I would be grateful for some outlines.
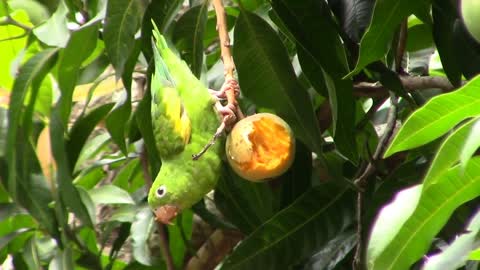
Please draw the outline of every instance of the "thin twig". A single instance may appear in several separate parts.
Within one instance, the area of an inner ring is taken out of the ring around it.
[[[394,132],[396,124],[397,104],[398,98],[391,91],[390,93],[391,105],[389,109],[385,131],[379,141],[371,160],[359,175],[354,181],[354,184],[358,187],[359,191],[357,195],[357,207],[356,211],[357,215],[357,236],[358,242],[353,267],[354,269],[359,270],[365,269],[365,259],[366,245],[365,232],[363,227],[364,223],[364,214],[363,212],[365,200],[364,196],[365,196],[364,192],[368,182],[368,178],[376,172],[376,164],[379,159],[381,159]]]
[[[402,70],[402,65],[404,54],[405,54],[407,37],[408,29],[408,24],[407,19],[403,20],[398,34],[399,36],[398,41],[398,45],[395,58],[395,69],[399,74]]]
[[[11,16],[8,10],[8,5],[6,0],[2,0],[3,7],[6,15],[4,20],[2,21],[0,21],[0,26],[7,25],[12,25],[23,29],[25,32],[26,33],[30,32],[32,29],[31,27],[27,25],[17,21],[11,17]]]
[[[235,65],[233,59],[230,48],[231,44],[228,32],[225,9],[222,0],[213,0],[213,6],[216,14],[217,22],[217,29],[220,41],[221,56],[224,66],[224,70],[225,84],[229,84],[231,86],[226,88],[225,95],[227,102],[226,107],[232,109],[234,115],[227,115],[223,116],[222,123],[221,125],[210,141],[210,142],[205,145],[200,152],[192,156],[193,160],[198,160],[217,140],[224,131],[224,130],[228,130],[234,125],[236,121],[244,118],[244,116],[238,105],[236,98],[238,93],[235,89],[239,87],[234,76]],[[232,87],[231,81],[234,81],[234,87]]]
[[[446,77],[434,76],[399,76],[400,79],[406,91],[422,90],[431,89],[439,89],[443,92],[449,92],[455,89],[455,88]],[[354,84],[354,95],[360,97],[383,97],[388,96],[388,89],[378,82],[374,83],[370,82],[361,82]]]

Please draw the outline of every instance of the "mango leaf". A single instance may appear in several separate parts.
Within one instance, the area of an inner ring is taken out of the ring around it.
[[[321,135],[311,102],[307,93],[298,82],[286,51],[274,30],[263,20],[259,16],[243,10],[238,17],[234,32],[235,48],[233,55],[238,72],[239,82],[242,87],[242,93],[256,104],[260,106],[275,110],[292,128],[295,134],[307,145],[316,152],[320,154]]]
[[[227,257],[220,269],[286,269],[310,255],[316,250],[320,249],[332,239],[345,230],[353,221],[351,217],[353,209],[353,194],[344,186],[340,186],[332,181],[313,188],[307,192],[288,207],[282,210],[254,231],[237,246],[231,255]]]
[[[198,78],[200,78],[203,62],[204,53],[203,52],[203,41],[207,20],[207,12],[209,4],[209,1],[204,1],[204,3],[194,7],[185,12],[175,25],[173,36],[173,41],[175,42],[176,46],[179,51],[182,58],[188,63],[193,74]]]
[[[63,124],[60,117],[60,111],[59,107],[55,107],[52,112],[50,129],[51,147],[57,166],[57,176],[56,178],[58,186],[58,194],[63,204],[69,208],[85,225],[92,227],[93,225],[90,215],[86,207],[82,201],[79,193],[73,184],[71,175],[73,164],[69,164],[66,152],[66,144],[64,138],[64,133]]]
[[[466,28],[461,18],[455,20],[453,27],[453,35],[455,55],[461,70],[466,79],[470,80],[475,76],[480,73],[480,65],[478,64],[480,61],[480,46],[477,40],[473,38]]]
[[[363,35],[365,30],[368,26],[370,22],[373,9],[375,2],[374,0],[341,0],[339,1],[329,1],[329,5],[334,13],[339,19],[341,25],[343,29],[348,36],[353,42],[358,43]]]
[[[282,184],[281,189],[280,207],[285,207],[289,205],[299,197],[305,192],[312,186],[311,180],[312,176],[312,154],[309,150],[304,144],[297,140],[296,142],[295,157],[294,161],[290,168],[286,173],[279,177]]]
[[[462,153],[466,150],[462,144],[466,141],[470,131],[472,127],[476,122],[475,120],[470,120],[459,127],[446,138],[437,151],[433,160],[424,178],[423,183],[424,186],[428,186],[436,181],[439,175],[451,168],[451,166],[457,163],[461,157]],[[465,163],[469,160],[465,160]]]
[[[5,155],[9,170],[8,179],[3,179],[4,185],[9,192],[12,198],[16,199],[16,190],[15,186],[16,170],[16,156],[17,154],[15,150],[19,123],[22,110],[23,104],[29,88],[33,82],[42,80],[48,72],[56,60],[58,49],[47,49],[30,58],[21,68],[18,75],[15,80],[11,94],[8,115],[8,124],[7,141]]]
[[[414,112],[406,121],[396,136],[383,157],[387,157],[397,152],[410,149],[427,143],[441,136],[458,123],[463,120],[469,117],[475,116],[480,114],[480,76],[477,76],[461,88],[453,92],[437,96],[428,101],[424,106]]]
[[[132,237],[133,257],[139,262],[145,265],[151,265],[154,263],[154,259],[152,256],[147,243],[149,236],[154,229],[155,221],[152,212],[147,205],[144,207],[138,210],[134,222],[132,223],[130,232]]]
[[[401,21],[418,9],[422,7],[424,0],[414,1],[416,0],[385,0],[383,1],[376,1],[372,17],[371,22],[360,43],[360,48],[359,57],[355,69],[345,77],[349,77],[359,72],[368,64],[384,57],[388,49],[389,42],[390,42],[396,29]]]
[[[144,13],[147,6],[147,0],[109,0],[107,6],[107,11],[105,21],[104,31],[105,47],[117,74],[117,78],[120,77],[123,72],[128,58],[133,50],[135,44],[135,40],[134,36],[141,24]]]
[[[193,215],[192,211],[186,210],[181,213],[175,220],[175,226],[168,226],[168,230],[169,248],[172,254],[172,258],[175,266],[178,270],[183,268],[184,259],[190,247],[190,240],[192,235]]]
[[[354,132],[355,106],[351,80],[343,80],[342,76],[349,71],[344,47],[338,33],[328,5],[325,1],[294,1],[278,0],[272,2],[272,6],[288,29],[297,41],[299,61],[307,77],[316,88],[327,88],[332,115],[333,123],[332,127],[334,140],[338,151],[355,163],[358,158],[355,137],[350,135]],[[316,89],[320,93],[324,92],[320,89]],[[318,35],[311,35],[314,31]],[[324,76],[324,83],[320,78]],[[318,73],[327,73],[322,75]]]
[[[274,213],[274,195],[271,189],[267,183],[255,183],[244,179],[239,176],[226,164],[224,164],[221,177],[215,190],[215,203],[222,213],[243,232],[248,233],[253,231],[264,222],[268,220]]]
[[[66,47],[61,53],[59,58],[58,75],[58,81],[59,87],[62,93],[60,98],[61,106],[61,114],[64,125],[66,125],[69,118],[72,105],[72,101],[73,91],[77,82],[79,71],[83,61],[95,50],[98,31],[98,24],[90,24],[73,32],[70,39],[66,45]]]
[[[468,163],[464,171],[459,165],[442,174],[435,183],[425,187],[421,185],[408,189],[409,196],[396,197],[397,199],[381,211],[375,222],[367,250],[367,262],[369,269],[390,270],[399,269],[407,269],[425,254],[435,236],[443,227],[455,209],[464,203],[480,196],[480,177],[477,173],[480,169],[480,158],[473,158]]]
[[[33,230],[30,228],[22,228],[17,230],[16,230],[0,237],[0,250],[7,246],[8,244],[18,236],[23,234],[27,232]]]
[[[454,270],[463,266],[469,257],[470,252],[479,246],[478,240],[479,240],[478,234],[480,230],[480,212],[477,212],[471,219],[468,225],[462,233],[458,235],[450,245],[439,253],[432,256],[429,256],[422,268],[422,270],[434,270],[438,269],[447,270]]]
[[[150,86],[147,86],[147,89],[143,98],[140,102],[135,113],[135,117],[136,123],[141,134],[145,142],[144,146],[147,151],[151,168],[152,168],[151,173],[152,175],[156,175],[159,171],[161,162],[159,156],[158,151],[155,145],[155,139],[153,133],[152,121],[151,116],[151,101]],[[149,69],[150,74],[151,76],[151,69]]]
[[[65,142],[65,148],[69,151],[67,152],[68,162],[73,170],[82,149],[91,133],[95,127],[107,114],[113,106],[113,104],[104,104],[93,110],[87,115],[77,119],[73,126],[69,131],[69,135]]]
[[[128,192],[116,186],[112,185],[105,185],[89,190],[88,192],[92,199],[95,204],[135,204],[135,203]]]
[[[434,0],[432,6],[433,28],[433,38],[440,57],[440,61],[445,72],[452,85],[456,86],[460,85],[462,73],[457,58],[453,29],[454,24],[457,17],[457,10],[451,1]]]
[[[60,250],[62,249],[57,249],[56,253],[54,257],[51,261],[49,265],[48,270],[67,270],[74,269],[74,265],[72,252],[71,248],[68,246],[64,248],[66,249]]]
[[[156,1],[151,1],[145,12],[142,25],[142,51],[146,58],[150,60],[153,54],[151,43],[152,29],[153,31],[152,20],[157,25],[160,32],[165,36],[171,32],[171,27],[175,17],[176,16],[184,1],[182,0],[160,0]]]
[[[325,245],[306,262],[303,269],[308,270],[322,269],[329,270],[336,269],[335,266],[347,256],[350,252],[357,244],[357,236],[353,230],[348,230],[339,234]]]
[[[464,167],[465,167],[468,161],[474,154],[480,145],[480,122],[478,118],[477,118],[473,124],[474,125],[470,125],[471,127],[470,131],[466,140],[463,140],[464,143],[463,148],[460,155],[460,162],[463,168]]]
[[[67,27],[67,20],[68,8],[64,1],[60,1],[57,9],[53,15],[46,21],[41,25],[33,29],[33,33],[36,35],[39,40],[48,45],[51,46],[64,48],[66,46],[70,36],[70,33]]]

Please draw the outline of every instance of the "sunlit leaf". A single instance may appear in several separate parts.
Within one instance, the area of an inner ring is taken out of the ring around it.
[[[463,172],[461,166],[456,166],[440,176],[436,183],[423,188],[419,185],[408,190],[410,196],[398,196],[396,200],[382,210],[376,221],[369,241],[367,253],[367,262],[370,269],[388,270],[399,269],[407,269],[424,255],[436,234],[441,230],[455,209],[464,203],[480,196],[480,177],[477,173],[480,169],[480,158],[472,158]]]
[[[424,187],[433,183],[437,180],[437,177],[457,163],[460,159],[463,151],[463,143],[466,141],[470,131],[475,122],[476,121],[470,120],[459,127],[449,135],[441,145],[437,151],[426,174],[423,181]]]
[[[480,77],[479,75],[461,88],[453,92],[434,97],[423,106],[412,114],[405,122],[385,153],[385,158],[397,152],[410,149],[427,143],[437,138],[445,133],[461,121],[469,117],[475,116],[480,114]]]
[[[135,203],[128,192],[116,186],[112,185],[102,185],[102,186],[89,190],[89,194],[96,205],[97,204],[135,204]]]
[[[429,256],[422,268],[424,270],[435,270],[439,269],[446,270],[454,270],[463,266],[469,257],[470,252],[479,246],[478,239],[479,241],[478,234],[480,230],[480,214],[479,212],[474,216],[473,216],[463,232],[459,234],[451,244],[440,252],[432,256]]]
[[[65,47],[69,39],[70,35],[69,29],[67,27],[67,20],[68,8],[65,3],[65,1],[60,1],[57,9],[53,15],[45,22],[41,25],[33,29],[33,32],[37,37],[40,40],[44,43],[50,46],[61,47]]]
[[[361,40],[360,45],[360,49],[358,61],[355,68],[348,76],[356,74],[366,66],[366,65],[382,58],[386,55],[389,43],[393,36],[395,30],[403,19],[413,13],[423,5],[424,0],[414,1],[416,0],[385,0],[383,1],[376,1],[370,25]]]
[[[151,265],[155,263],[147,244],[148,238],[150,234],[155,228],[155,222],[152,211],[148,207],[144,207],[139,209],[136,215],[134,222],[132,223],[130,232],[132,237],[133,257],[139,262],[145,265]]]

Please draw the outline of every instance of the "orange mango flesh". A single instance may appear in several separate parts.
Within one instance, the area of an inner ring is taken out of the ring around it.
[[[287,163],[291,155],[292,139],[290,134],[286,128],[272,119],[265,117],[264,117],[252,122],[253,126],[253,130],[247,135],[252,146],[252,154],[251,159],[247,162],[241,162],[239,165],[243,171],[255,171],[261,174],[277,171]]]

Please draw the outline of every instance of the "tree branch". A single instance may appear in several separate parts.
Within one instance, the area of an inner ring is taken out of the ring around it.
[[[196,256],[192,257],[189,261],[185,269],[188,270],[207,270],[214,269],[223,259],[226,255],[230,253],[235,246],[243,237],[241,233],[237,231],[232,231],[217,229],[212,234],[205,242],[202,246],[198,251]]]
[[[455,88],[446,77],[434,76],[399,76],[400,79],[406,91],[422,90],[429,89],[440,89],[444,92],[449,92],[455,89]],[[354,85],[354,95],[360,97],[383,97],[388,96],[388,90],[382,85],[378,81],[377,83],[365,82],[360,82],[355,84]]]
[[[364,170],[359,171],[359,176],[354,180],[354,184],[358,187],[359,191],[357,195],[357,207],[356,211],[357,215],[357,238],[358,240],[356,252],[353,264],[353,269],[359,270],[364,269],[366,265],[365,261],[366,243],[364,225],[364,212],[363,210],[365,205],[364,192],[368,182],[368,178],[376,172],[376,162],[381,159],[394,132],[396,124],[397,104],[398,99],[391,91],[390,93],[391,105],[389,109],[385,131],[378,143],[375,151],[370,161],[367,165]]]
[[[213,0],[213,4],[216,15],[217,21],[217,29],[220,41],[221,56],[224,66],[224,70],[225,82],[228,82],[230,80],[235,80],[234,75],[235,66],[231,52],[230,47],[232,46],[229,38],[227,24],[226,15],[222,0]],[[237,105],[236,96],[236,92],[232,89],[228,89],[226,93],[228,105],[234,105],[237,109],[235,112],[236,116],[241,120],[244,116],[243,114]]]

